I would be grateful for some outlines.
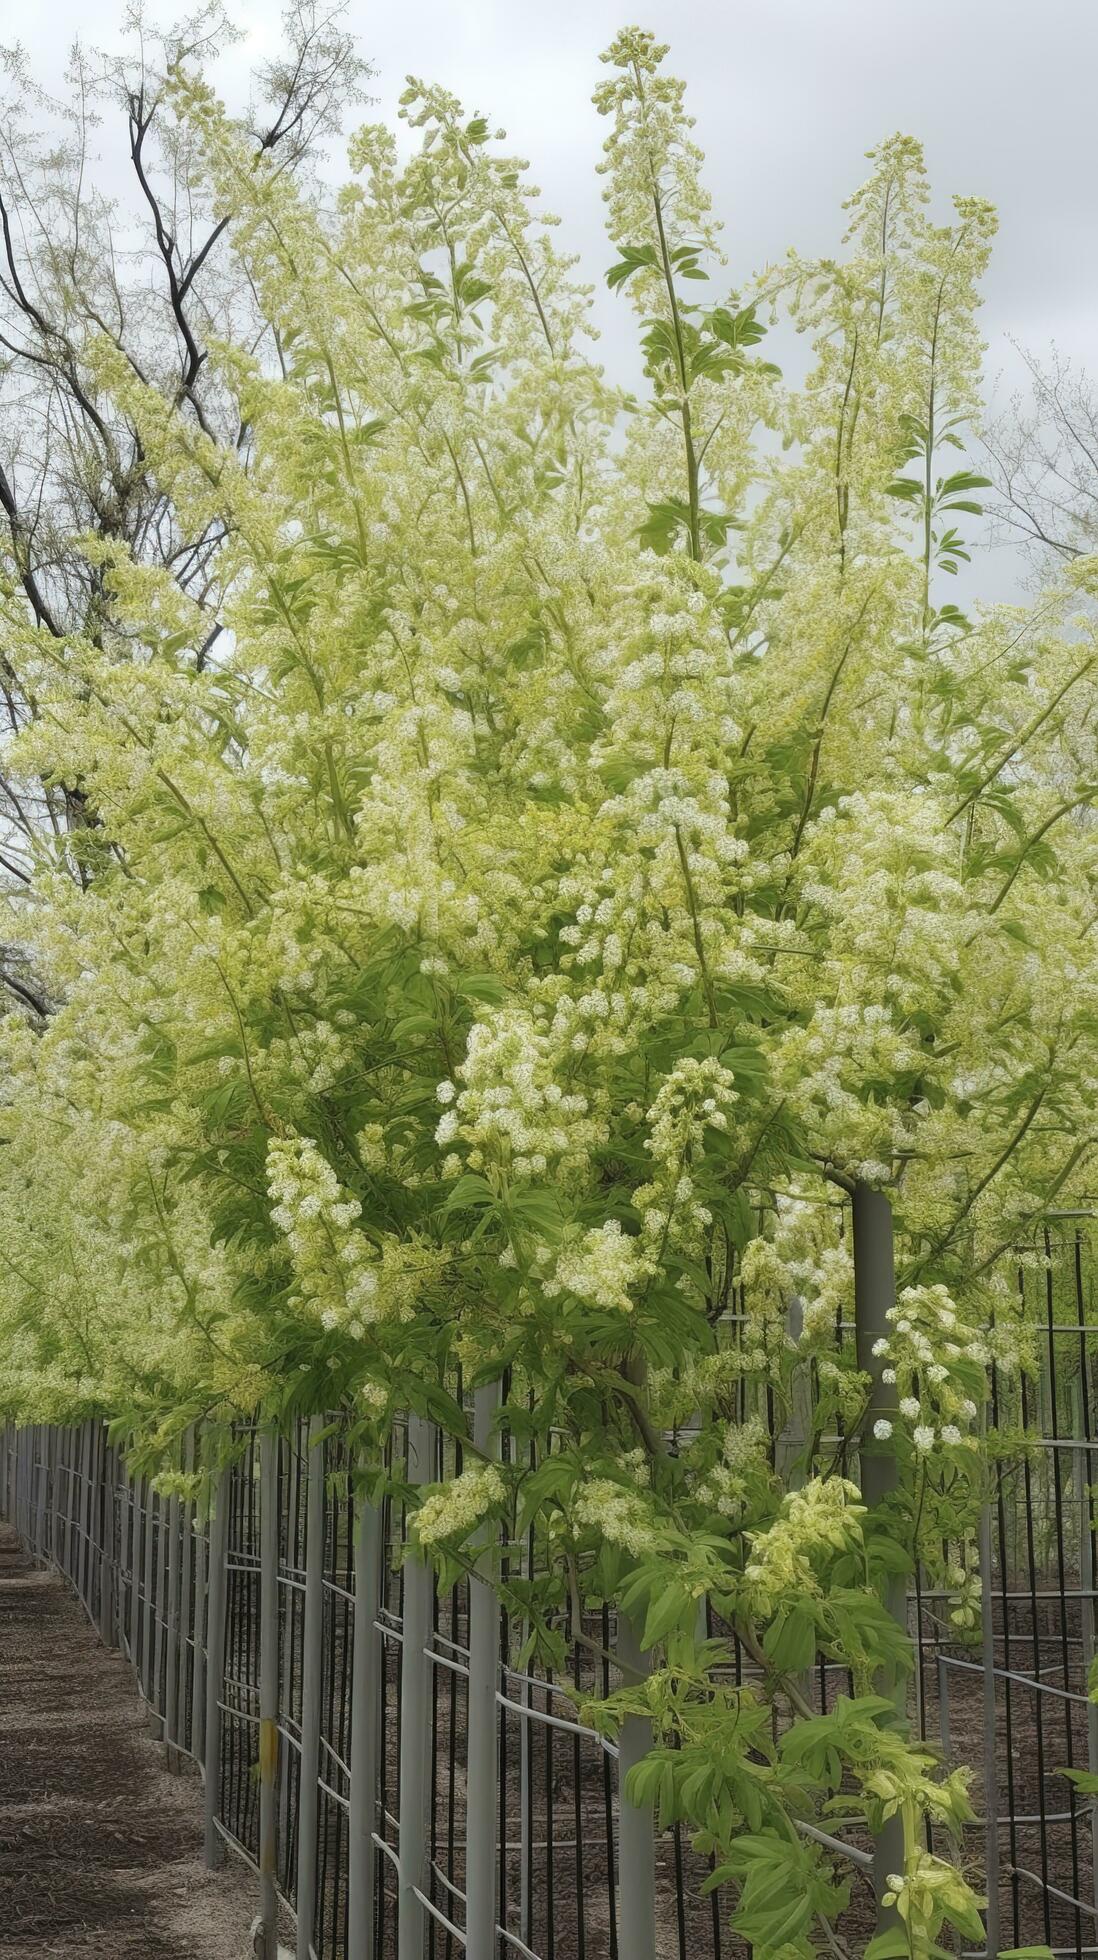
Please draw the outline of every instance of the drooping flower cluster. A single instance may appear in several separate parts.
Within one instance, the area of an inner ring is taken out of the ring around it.
[[[266,1156],[273,1222],[285,1236],[293,1266],[298,1296],[304,1309],[317,1317],[326,1329],[342,1328],[359,1339],[379,1312],[377,1267],[373,1248],[358,1226],[362,1205],[341,1189],[333,1169],[309,1138],[272,1139]]]
[[[414,1515],[413,1528],[417,1545],[426,1548],[447,1539],[466,1536],[506,1496],[506,1487],[498,1470],[492,1464],[475,1464],[440,1487],[429,1492],[421,1501]]]
[[[917,1454],[924,1457],[939,1448],[973,1447],[981,1403],[985,1398],[990,1349],[974,1327],[966,1325],[945,1285],[907,1286],[888,1312],[892,1332],[877,1342],[874,1351],[885,1363],[884,1378],[897,1392],[899,1409]]]
[[[750,1557],[744,1569],[744,1580],[759,1610],[769,1615],[783,1599],[821,1593],[820,1565],[836,1553],[847,1551],[861,1542],[864,1508],[857,1485],[843,1478],[815,1479],[783,1498],[776,1519],[764,1531],[750,1532]]]
[[[601,1132],[584,1094],[563,1089],[553,1072],[554,1051],[549,1039],[521,1009],[510,1008],[469,1028],[464,1059],[458,1072],[464,1085],[438,1122],[435,1140],[444,1146],[459,1138],[465,1147],[465,1160],[474,1170],[494,1173],[503,1180],[541,1178],[551,1171],[562,1176],[581,1173]]]

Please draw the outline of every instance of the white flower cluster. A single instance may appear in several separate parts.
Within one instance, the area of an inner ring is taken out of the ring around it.
[[[697,1242],[712,1221],[711,1211],[696,1197],[696,1184],[692,1171],[705,1146],[707,1131],[727,1132],[729,1112],[738,1099],[731,1072],[713,1058],[686,1058],[677,1063],[665,1078],[647,1115],[649,1133],[644,1146],[654,1162],[654,1177],[635,1192],[635,1203],[643,1219],[643,1240],[656,1256],[669,1245],[688,1247]]]
[[[899,1413],[910,1428],[916,1454],[926,1457],[940,1445],[973,1447],[973,1429],[979,1410],[973,1395],[973,1362],[982,1372],[991,1360],[990,1350],[974,1328],[964,1325],[954,1300],[944,1284],[906,1287],[888,1315],[892,1332],[875,1343],[873,1353],[887,1363],[882,1375],[886,1383],[898,1389]]]
[[[311,1138],[271,1138],[267,1154],[267,1174],[273,1221],[286,1238],[302,1305],[329,1330],[341,1328],[359,1338],[378,1316],[378,1275],[372,1247],[356,1226],[361,1208],[357,1200],[344,1194],[334,1172]]]
[[[723,1516],[734,1519],[741,1517],[760,1475],[769,1476],[770,1429],[763,1417],[755,1415],[740,1423],[730,1424],[725,1429],[720,1459],[713,1465],[696,1487],[696,1496]]]
[[[554,1078],[554,1047],[527,1012],[510,1006],[471,1026],[459,1075],[464,1085],[438,1122],[436,1140],[442,1146],[460,1139],[465,1144],[467,1164],[476,1171],[495,1166],[514,1179],[543,1177],[551,1166],[561,1173],[582,1171],[590,1150],[602,1135],[602,1126],[589,1113],[588,1098],[577,1092],[566,1092]],[[440,1086],[440,1099],[445,1100],[451,1084]]]
[[[423,1548],[444,1540],[465,1535],[479,1523],[495,1505],[502,1501],[507,1489],[500,1473],[493,1465],[478,1463],[426,1495],[410,1520],[416,1541]]]
[[[588,1304],[609,1311],[630,1313],[634,1304],[629,1289],[649,1269],[640,1252],[638,1239],[624,1233],[619,1220],[609,1219],[599,1228],[587,1230],[578,1241],[564,1247],[557,1259],[553,1277],[544,1283],[543,1290],[551,1298],[563,1289]]]
[[[597,1477],[586,1480],[578,1489],[572,1502],[572,1522],[581,1529],[592,1530],[607,1542],[639,1556],[656,1548],[659,1539],[648,1502],[638,1489],[631,1490],[610,1478]]]
[[[785,1497],[778,1516],[766,1530],[748,1533],[752,1551],[744,1573],[755,1611],[771,1612],[782,1598],[821,1591],[814,1562],[823,1553],[846,1551],[861,1543],[864,1509],[857,1486],[842,1478],[815,1479]]]
[[[773,1239],[753,1239],[744,1250],[741,1263],[745,1311],[753,1317],[760,1312],[765,1319],[787,1314],[793,1295],[801,1302],[801,1340],[807,1348],[819,1348],[821,1365],[835,1345],[837,1323],[853,1314],[853,1262],[846,1244],[833,1242],[836,1225],[836,1208],[807,1202],[796,1196],[783,1195],[778,1200]]]
[[[916,1076],[922,1059],[917,1041],[896,1024],[889,1006],[848,1002],[838,1006],[815,1005],[806,1026],[792,1028],[780,1044],[776,1071],[789,1105],[807,1126],[817,1152],[861,1179],[880,1185],[890,1176],[894,1151],[906,1141],[905,1123],[909,1115],[905,1093],[907,1083]]]

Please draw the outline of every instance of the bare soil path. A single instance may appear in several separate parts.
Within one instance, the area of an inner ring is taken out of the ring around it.
[[[195,1774],[169,1775],[123,1661],[103,1648],[77,1603],[57,1576],[35,1569],[12,1529],[0,1521],[0,1953],[15,1960],[97,1955],[98,1960],[245,1960],[251,1953],[252,1887],[239,1867],[212,1874],[201,1863],[201,1784]]]

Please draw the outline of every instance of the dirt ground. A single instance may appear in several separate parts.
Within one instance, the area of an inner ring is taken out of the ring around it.
[[[99,1960],[243,1960],[252,1952],[249,1928],[255,1907],[253,1881],[238,1865],[210,1874],[202,1864],[201,1784],[195,1774],[169,1775],[123,1661],[104,1649],[60,1578],[35,1569],[10,1527],[0,1522],[0,1952],[17,1960],[97,1954]]]

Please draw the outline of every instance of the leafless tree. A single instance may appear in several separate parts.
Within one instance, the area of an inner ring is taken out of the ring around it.
[[[246,452],[247,436],[206,363],[209,337],[225,333],[262,351],[269,331],[227,237],[232,214],[211,212],[189,136],[165,103],[166,83],[175,68],[207,65],[238,36],[215,0],[178,29],[159,31],[137,7],[126,17],[123,53],[107,56],[76,44],[69,60],[67,99],[55,101],[37,87],[21,49],[0,50],[8,87],[0,116],[0,566],[39,629],[58,638],[78,633],[99,645],[111,630],[100,569],[72,543],[87,534],[124,544],[139,558],[166,567],[205,615],[207,626],[192,652],[199,665],[207,659],[219,633],[218,528],[186,537],[147,467],[137,430],[100,389],[89,350],[106,334],[137,375],[212,436]],[[242,119],[257,147],[289,171],[310,172],[349,102],[362,99],[367,70],[342,22],[342,6],[327,10],[315,0],[294,0],[284,17],[284,50],[253,76],[253,100]],[[0,767],[0,885],[29,884],[29,862],[45,841],[81,880],[89,876],[90,853],[66,850],[75,830],[96,824],[80,783],[14,784]],[[38,710],[7,649],[0,647],[0,730],[15,731]],[[0,946],[0,987],[36,1015],[49,1006],[15,946]],[[120,193],[110,197],[101,186],[113,144]]]
[[[992,508],[1002,531],[1024,542],[1043,570],[1052,562],[1067,562],[1098,548],[1098,388],[1054,346],[1046,361],[1019,347],[1028,374],[1028,388],[1014,394],[1007,410],[988,427],[984,439],[998,496]]]

